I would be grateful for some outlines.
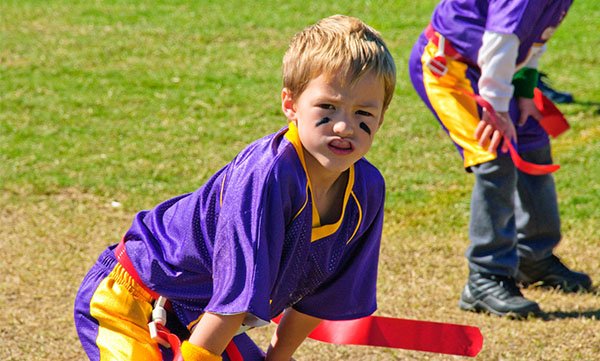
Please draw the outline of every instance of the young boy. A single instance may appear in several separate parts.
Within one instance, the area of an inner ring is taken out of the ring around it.
[[[545,45],[566,14],[572,1],[482,0],[442,0],[434,10],[430,24],[415,44],[409,63],[411,79],[417,92],[451,138],[463,159],[464,168],[474,174],[475,180],[471,201],[470,244],[467,253],[470,274],[461,296],[459,305],[463,310],[486,311],[494,314],[524,316],[541,312],[538,303],[524,298],[516,283],[529,284],[537,283],[570,291],[590,289],[592,283],[589,275],[569,270],[553,252],[562,237],[553,175],[531,175],[518,171],[507,153],[507,143],[500,144],[503,136],[518,143],[518,150],[526,161],[543,164],[552,163],[549,138],[538,122],[541,116],[532,99],[538,75],[537,64]],[[494,107],[497,114],[497,122],[485,111],[478,107],[474,99],[462,92],[477,93]]]
[[[393,95],[396,74],[393,58],[377,32],[355,18],[337,15],[322,20],[295,35],[283,60],[282,109],[289,122],[288,126],[251,144],[195,192],[170,199],[151,210],[139,212],[120,244],[109,247],[84,279],[75,302],[75,321],[81,342],[90,359],[159,360],[170,357],[164,348],[151,339],[148,327],[155,299],[159,296],[169,299],[171,314],[192,333],[180,348],[184,361],[230,359],[231,341],[246,360],[263,358],[244,333],[234,337],[240,328],[267,325],[276,315],[283,315],[266,353],[266,360],[289,360],[296,349],[321,319],[340,320],[359,318],[373,313],[376,308],[375,290],[384,205],[384,181],[379,171],[363,157],[369,150]]]

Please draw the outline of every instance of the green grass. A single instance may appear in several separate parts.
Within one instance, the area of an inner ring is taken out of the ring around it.
[[[148,208],[173,195],[195,189],[248,143],[285,125],[279,102],[281,58],[293,33],[321,18],[338,12],[359,17],[382,32],[398,64],[398,85],[394,99],[368,158],[382,170],[387,182],[386,223],[382,248],[379,287],[379,315],[477,325],[486,337],[480,360],[591,360],[600,355],[600,301],[597,294],[571,295],[527,289],[526,293],[552,315],[551,321],[533,320],[518,322],[458,311],[457,299],[466,277],[465,247],[472,177],[466,174],[452,145],[412,90],[406,70],[411,45],[427,22],[436,1],[345,1],[333,2],[189,1],[4,1],[0,3],[0,252],[0,360],[79,360],[85,358],[76,339],[71,313],[74,295],[83,276],[103,248],[119,239],[138,210]],[[570,265],[588,271],[596,282],[600,279],[600,63],[597,56],[600,3],[593,0],[578,0],[550,43],[540,68],[549,74],[556,88],[573,92],[578,103],[561,106],[573,129],[553,142],[555,161],[563,166],[556,176],[565,239],[556,252]],[[390,349],[334,346],[308,341],[298,352],[298,360],[447,360],[446,356]],[[264,346],[270,329],[251,334]],[[122,203],[122,207],[111,207],[112,200]]]

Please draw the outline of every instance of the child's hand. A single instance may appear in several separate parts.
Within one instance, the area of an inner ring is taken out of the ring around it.
[[[518,105],[520,112],[520,118],[518,123],[520,126],[524,125],[528,117],[530,116],[539,121],[542,119],[542,115],[536,106],[533,99],[520,97],[518,99]]]
[[[503,136],[516,143],[516,131],[508,112],[495,112],[496,116],[495,119],[484,107],[482,118],[477,126],[475,134],[480,146],[485,147],[485,145],[489,143],[487,148],[489,152],[495,152],[498,146],[502,140]],[[508,152],[508,145],[505,141],[502,147],[503,152]]]

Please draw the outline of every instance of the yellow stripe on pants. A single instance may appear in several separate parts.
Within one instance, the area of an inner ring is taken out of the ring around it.
[[[150,337],[147,325],[152,311],[152,299],[148,293],[140,287],[118,263],[108,277],[101,282],[91,299],[90,306],[90,313],[99,323],[99,329],[96,343],[100,352],[100,360],[104,361],[121,360],[162,360],[162,356],[157,344]]]
[[[458,90],[463,89],[473,93],[473,89],[469,80],[465,75],[468,65],[462,62],[446,57],[448,70],[447,74],[439,78],[434,75],[425,64],[436,54],[437,47],[430,41],[424,51],[421,60],[423,67],[423,80],[428,99],[440,120],[449,133],[450,138],[463,150],[464,164],[465,168],[492,160],[496,158],[496,154],[489,152],[479,145],[474,135],[476,127],[480,120],[475,100]]]

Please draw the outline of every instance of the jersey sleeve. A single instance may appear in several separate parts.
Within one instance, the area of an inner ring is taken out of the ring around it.
[[[535,23],[540,15],[539,6],[541,5],[536,5],[534,1],[527,0],[523,1],[505,0],[493,0],[489,2],[489,6],[487,11],[486,30],[504,34],[513,34],[521,39],[528,34],[531,29],[531,24]]]
[[[348,246],[349,248],[338,271],[311,294],[303,298],[292,307],[298,311],[319,318],[331,320],[345,320],[361,318],[370,315],[377,309],[376,294],[376,288],[379,254],[383,223],[385,190],[383,196],[377,200],[377,205],[373,207],[370,223],[360,237],[351,241]]]
[[[545,23],[554,28],[558,26],[570,5],[570,1],[554,2],[546,0],[524,0],[520,1],[506,0],[491,0],[488,6],[485,30],[506,34],[515,34],[521,41],[534,35],[536,43],[543,43],[547,40],[542,35],[538,26],[539,23]]]
[[[227,186],[224,193],[214,246],[213,261],[213,294],[204,311],[223,314],[249,313],[243,324],[254,326],[259,326],[269,322],[269,305],[272,269],[279,263],[278,239],[283,239],[286,221],[291,211],[290,195],[283,188],[286,182],[279,182],[273,172],[264,169],[267,165],[249,159],[239,165],[228,175]]]

